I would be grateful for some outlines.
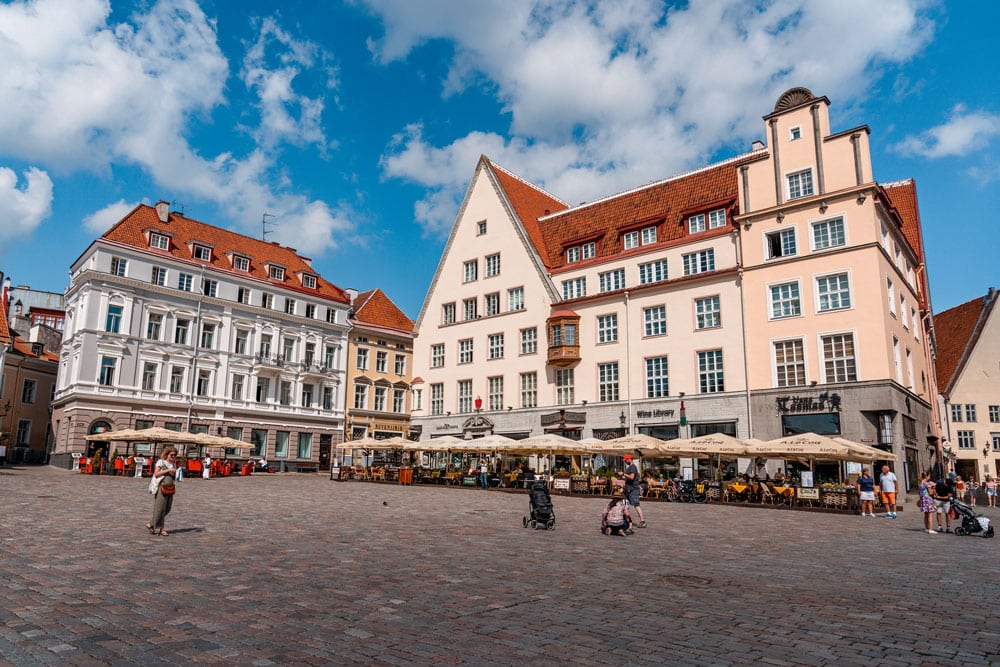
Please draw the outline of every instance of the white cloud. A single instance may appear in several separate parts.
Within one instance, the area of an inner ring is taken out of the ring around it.
[[[0,218],[3,222],[0,226],[0,248],[9,249],[13,240],[19,237],[28,235],[43,221],[50,216],[53,197],[53,182],[47,173],[35,167],[28,168],[24,174],[26,183],[19,187],[17,174],[9,168],[0,167]]]
[[[472,171],[467,156],[481,152],[569,201],[590,199],[703,164],[719,151],[728,155],[748,149],[752,140],[764,136],[761,118],[785,89],[803,85],[846,106],[867,92],[856,83],[876,77],[882,64],[906,61],[929,41],[932,26],[920,14],[921,0],[889,0],[873,14],[864,0],[822,3],[793,0],[753,3],[736,0],[691,3],[676,9],[656,0],[608,2],[563,0],[459,2],[455,0],[415,3],[404,0],[363,0],[383,20],[385,35],[371,43],[377,58],[384,62],[405,58],[413,48],[435,39],[450,40],[455,53],[441,94],[448,95],[488,82],[511,116],[510,139],[498,142],[497,135],[474,133],[441,147],[428,146],[420,134],[407,134],[387,149],[383,162],[386,175],[412,180],[432,189],[417,209],[418,218],[430,231],[450,228],[457,202]]]
[[[110,6],[107,0],[31,0],[0,5],[0,97],[5,103],[0,119],[0,154],[40,164],[59,175],[84,170],[110,175],[112,166],[135,166],[150,176],[157,187],[177,197],[216,204],[241,226],[251,228],[263,210],[287,211],[286,223],[304,230],[300,249],[309,254],[337,246],[336,232],[348,225],[345,212],[296,193],[277,165],[276,144],[299,135],[302,143],[324,143],[319,117],[323,105],[317,100],[294,92],[291,85],[297,74],[314,63],[310,45],[291,39],[272,19],[260,22],[260,36],[248,54],[248,85],[260,94],[261,126],[250,132],[260,143],[243,154],[203,155],[193,147],[188,137],[224,103],[229,64],[219,46],[214,21],[209,19],[194,0],[158,0],[144,13],[136,12],[125,23],[109,24]],[[265,68],[268,45],[279,64],[274,70]],[[332,85],[331,69],[322,65]]]
[[[82,222],[85,229],[97,235],[104,234],[110,227],[118,222],[137,205],[134,203],[126,203],[124,199],[120,199],[84,217]]]
[[[909,136],[894,146],[895,150],[904,155],[919,156],[932,159],[953,156],[962,156],[988,148],[990,140],[1000,133],[1000,115],[979,111],[969,111],[962,105],[955,105],[947,122],[929,129],[916,136]]]

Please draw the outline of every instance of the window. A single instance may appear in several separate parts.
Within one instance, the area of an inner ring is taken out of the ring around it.
[[[15,446],[22,447],[26,447],[29,445],[31,426],[31,420],[27,419],[19,419],[15,439]]]
[[[250,260],[246,257],[237,255],[233,257],[233,265],[234,269],[240,271],[244,272],[248,272],[250,267]]]
[[[806,384],[804,352],[803,340],[790,340],[788,341],[778,341],[774,343],[774,350],[776,383],[778,387],[803,386]]]
[[[518,287],[508,290],[508,311],[519,311],[525,309],[524,296],[524,287]]]
[[[791,128],[789,133],[791,141],[797,140],[801,138],[801,131],[800,127],[796,126]]]
[[[269,394],[269,390],[270,382],[269,378],[258,378],[257,381],[255,396],[256,402],[263,403],[267,401]]]
[[[260,356],[265,358],[271,355],[271,350],[272,334],[261,334],[260,352]]]
[[[305,351],[303,359],[303,362],[306,366],[311,367],[315,364],[315,358],[316,344],[313,342],[306,342],[305,347]]]
[[[33,379],[24,379],[22,385],[22,391],[21,402],[25,404],[33,404],[35,401],[37,382]]]
[[[296,303],[295,299],[289,298],[285,298],[284,311],[286,314],[290,314],[294,315],[296,312]]]
[[[289,450],[290,432],[286,431],[276,431],[275,436],[275,445],[274,456],[277,458],[287,458]]]
[[[339,346],[333,346],[327,345],[324,349],[324,367],[329,370],[335,368],[338,363]]]
[[[813,185],[811,168],[797,172],[791,173],[786,176],[788,187],[788,199],[794,199],[809,196],[813,194]]]
[[[537,329],[533,327],[531,328],[523,329],[520,331],[521,343],[521,355],[534,354],[537,352]]]
[[[699,382],[700,393],[715,393],[724,391],[723,358],[722,350],[712,350],[710,351],[698,352]]]
[[[639,246],[639,231],[631,231],[623,234],[622,238],[623,248],[625,250],[636,248]]]
[[[430,387],[431,391],[430,412],[431,415],[442,415],[444,412],[443,408],[444,404],[443,384],[431,384]]]
[[[957,444],[959,449],[966,449],[968,450],[975,449],[975,431],[971,430],[957,430]]]
[[[900,316],[902,323],[903,329],[909,330],[908,309],[906,302],[906,297],[901,292],[900,297]]]
[[[537,375],[534,371],[520,374],[521,400],[521,408],[532,408],[537,407]]]
[[[250,289],[243,287],[238,287],[237,292],[237,301],[242,304],[250,304]]]
[[[486,266],[486,276],[489,277],[498,276],[500,273],[500,253],[490,255],[485,258]]]
[[[589,242],[581,245],[581,255],[583,259],[588,259],[593,258],[596,254],[596,242]]]
[[[726,213],[725,209],[718,209],[708,213],[708,229],[714,229],[726,226]]]
[[[721,321],[720,298],[717,296],[701,298],[695,300],[696,322],[696,327],[698,330],[721,327]]]
[[[772,259],[782,257],[793,256],[797,253],[795,228],[789,228],[766,234],[765,239],[767,246],[767,258]]]
[[[666,323],[665,306],[661,305],[643,309],[644,319],[644,336],[660,336],[666,334]]]
[[[478,221],[477,224],[477,235],[485,235],[487,232],[487,221]]]
[[[199,396],[207,396],[210,388],[211,380],[211,370],[199,370],[196,386],[196,394]]]
[[[976,404],[965,404],[965,422],[973,423],[977,421],[977,411]]]
[[[127,260],[119,257],[112,257],[111,262],[111,274],[116,276],[123,277],[126,275]]]
[[[684,275],[691,275],[715,270],[714,253],[714,249],[708,249],[703,251],[682,255],[683,263],[683,269]]]
[[[846,242],[844,223],[842,216],[830,220],[820,221],[812,224],[813,238],[813,246],[814,250],[818,250],[835,247],[844,246]]]
[[[282,267],[271,265],[269,268],[269,279],[277,281],[283,281],[285,277],[285,269]]]
[[[586,296],[586,277],[580,277],[574,279],[563,281],[562,284],[563,299],[571,299]]]
[[[154,266],[152,268],[151,283],[160,286],[166,286],[167,271],[165,268]]]
[[[160,340],[163,316],[158,313],[149,313],[147,324],[146,338],[150,340]]]
[[[369,350],[366,348],[358,348],[356,352],[356,367],[358,370],[367,371],[369,367]]]
[[[109,387],[114,385],[114,381],[116,365],[117,360],[114,357],[102,356],[98,384]]]
[[[112,333],[119,333],[123,309],[123,307],[118,305],[109,305],[107,311],[105,331]]]
[[[579,246],[576,246],[567,248],[566,253],[566,263],[572,263],[580,261],[580,250]]]
[[[315,276],[308,274],[302,274],[302,283],[304,288],[311,289],[316,289],[317,285],[317,280]]]
[[[337,323],[337,313],[338,311],[333,308],[327,308],[326,315],[326,323]]]
[[[598,377],[599,381],[598,392],[599,401],[606,402],[619,400],[619,366],[617,362],[610,362],[598,364]]]
[[[374,392],[374,411],[385,412],[387,408],[387,396],[388,388],[383,386],[376,386]]]
[[[667,259],[662,259],[649,263],[639,264],[639,284],[647,284],[668,279],[667,266]]]
[[[453,324],[456,320],[456,310],[455,303],[448,303],[442,305],[442,324]]]
[[[576,324],[568,323],[563,325],[555,324],[550,329],[550,334],[551,338],[549,343],[551,347],[568,346],[573,346],[577,345]]]
[[[334,391],[333,387],[327,386],[323,387],[322,402],[322,408],[325,410],[332,410],[334,403]]]
[[[150,239],[150,247],[163,250],[168,250],[170,241],[168,236],[151,232]]]
[[[816,279],[819,307],[819,312],[850,308],[851,304],[848,277],[846,273],[820,277]]]
[[[556,391],[557,405],[570,405],[575,402],[574,395],[574,369],[560,369],[556,371]]]
[[[459,341],[459,353],[458,362],[459,364],[472,363],[473,359],[473,339],[463,339]]]
[[[216,328],[216,325],[211,323],[203,323],[200,343],[200,347],[207,349],[212,349],[214,346],[214,336]]]
[[[375,364],[375,371],[383,374],[387,372],[388,358],[388,352],[380,350],[376,351]]]
[[[440,368],[444,366],[445,354],[445,344],[433,344],[431,347],[431,368]]]
[[[156,389],[156,376],[158,368],[157,364],[153,362],[144,362],[142,376],[142,390],[147,391],[152,391]]]
[[[210,248],[204,246],[198,245],[194,245],[193,250],[193,255],[195,259],[205,261],[211,261],[212,257],[212,252]]]
[[[703,213],[688,217],[689,234],[693,234],[705,231],[706,229],[706,217]]]
[[[292,403],[292,384],[290,381],[282,380],[279,383],[279,403],[283,406],[290,406]]]
[[[989,417],[989,421],[992,423],[1000,423],[1000,405],[991,405],[988,407]]]
[[[231,382],[231,392],[230,396],[232,400],[239,401],[243,399],[244,392],[245,378],[247,376],[240,374],[233,374]]]
[[[598,343],[610,343],[617,342],[618,336],[617,314],[602,315],[597,317],[598,329]]]
[[[669,396],[668,377],[668,358],[665,356],[660,356],[645,359],[646,375],[646,398],[662,398]]]
[[[457,408],[459,413],[466,412],[464,413],[471,412],[473,404],[472,399],[472,380],[462,380],[458,382],[458,404]]]
[[[485,307],[487,316],[497,315],[500,311],[499,300],[499,293],[492,293],[485,295]]]
[[[464,321],[475,320],[478,316],[478,303],[476,298],[471,298],[463,300]]]
[[[821,337],[823,352],[825,382],[829,383],[836,382],[852,382],[857,381],[857,375],[854,342],[852,334],[835,334]]]
[[[297,452],[297,458],[302,459],[309,459],[311,456],[312,433],[298,433]]]
[[[354,391],[354,398],[353,405],[354,409],[362,410],[366,410],[368,406],[368,385],[364,384],[355,384]]]
[[[395,413],[403,413],[405,410],[405,389],[393,389],[392,411]]]
[[[907,374],[907,386],[910,390],[914,390],[914,371],[912,353],[911,349],[908,346],[905,350],[905,358]]]
[[[489,348],[489,359],[502,359],[504,355],[504,333],[490,334],[488,338]]]
[[[780,284],[770,286],[771,319],[776,319],[801,315],[801,307],[798,281],[789,283]]]
[[[894,284],[891,278],[887,278],[887,299],[889,312],[894,316],[896,316],[896,304]]]
[[[178,394],[183,391],[184,379],[184,368],[179,366],[171,366],[170,383],[169,390],[171,393]]]
[[[504,405],[504,385],[502,376],[488,377],[488,409],[495,411],[503,410]]]
[[[648,227],[641,230],[641,245],[647,245],[655,243],[657,239],[657,232],[656,227]]]
[[[261,293],[261,307],[265,309],[273,309],[273,295],[269,293]]]
[[[183,291],[190,292],[192,291],[193,277],[191,274],[179,273],[178,278],[178,290]]]
[[[395,375],[400,376],[406,375],[406,355],[396,354],[394,357],[394,371]]]
[[[468,283],[477,280],[478,276],[478,260],[470,260],[463,263],[463,282]]]
[[[599,292],[607,292],[625,288],[625,272],[624,268],[617,269],[599,274]]]
[[[951,421],[954,423],[961,423],[963,420],[962,404],[951,404]]]

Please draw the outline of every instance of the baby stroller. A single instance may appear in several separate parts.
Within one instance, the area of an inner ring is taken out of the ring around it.
[[[550,495],[547,484],[544,480],[536,480],[529,489],[529,498],[530,516],[523,516],[523,527],[542,528],[550,530],[554,530],[555,517]]]
[[[970,535],[981,531],[984,538],[990,538],[994,537],[994,529],[989,519],[980,514],[977,514],[972,507],[960,501],[953,498],[950,503],[956,513],[961,519],[961,525],[954,528],[954,534],[959,536],[966,535]]]

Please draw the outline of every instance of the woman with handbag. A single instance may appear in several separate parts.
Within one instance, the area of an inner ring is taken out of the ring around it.
[[[147,524],[147,530],[154,535],[167,536],[168,534],[164,529],[164,521],[166,516],[171,510],[175,491],[176,469],[174,461],[176,450],[168,446],[163,451],[160,458],[155,464],[149,488],[150,493],[154,496],[153,522]]]

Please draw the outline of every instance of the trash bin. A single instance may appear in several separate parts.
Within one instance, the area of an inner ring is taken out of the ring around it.
[[[413,481],[413,469],[408,467],[401,467],[399,470],[398,483],[401,485],[412,485]]]
[[[253,468],[253,464],[249,462],[242,464],[242,469],[241,471],[243,476],[247,476],[251,475]]]

